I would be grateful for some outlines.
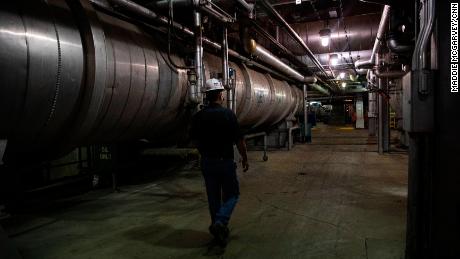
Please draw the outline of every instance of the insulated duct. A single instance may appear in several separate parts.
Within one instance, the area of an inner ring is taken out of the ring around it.
[[[145,139],[159,145],[170,145],[186,134],[187,126],[192,112],[186,101],[190,90],[186,70],[176,68],[170,64],[162,41],[135,25],[94,10],[87,0],[69,1],[72,5],[60,0],[32,1],[6,2],[0,13],[0,59],[2,84],[0,88],[0,139],[8,139],[6,162],[56,158],[79,146],[91,144],[105,144]],[[301,106],[302,98],[301,91],[286,82],[273,78],[269,74],[256,71],[241,63],[229,62],[229,67],[235,69],[235,87],[237,118],[245,129],[264,129],[277,123],[291,114],[295,114]],[[221,58],[204,53],[204,74],[207,79],[211,72],[220,72],[222,68]],[[177,64],[183,66],[185,62],[173,52],[171,58]]]

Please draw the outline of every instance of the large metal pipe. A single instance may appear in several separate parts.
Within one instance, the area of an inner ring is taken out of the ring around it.
[[[77,146],[98,143],[104,144],[145,138],[156,144],[173,144],[183,135],[190,117],[190,112],[185,105],[189,89],[186,70],[173,68],[169,62],[165,49],[155,37],[135,25],[94,10],[89,4],[83,7],[85,11],[68,6],[68,2],[56,0],[23,2],[8,2],[0,12],[0,67],[0,77],[4,82],[0,88],[0,139],[8,139],[7,162],[15,160],[52,158],[64,154]],[[238,101],[236,108],[240,124],[247,129],[264,129],[277,123],[299,109],[301,101],[300,90],[265,73],[258,72],[241,63],[228,62],[236,72],[235,97]],[[207,54],[204,59],[206,63],[205,75],[221,71],[221,58]],[[173,52],[170,58],[177,64],[183,66],[185,62]],[[78,22],[87,24],[87,28],[76,23],[74,13],[79,13]]]
[[[321,72],[324,76],[328,77],[326,70],[324,68],[309,48],[302,39],[297,33],[284,19],[266,0],[261,0],[261,2],[264,7],[272,17],[276,19],[278,23],[284,27],[293,39],[299,43],[306,52],[308,57],[309,57]]]
[[[379,25],[371,56],[369,60],[365,60],[361,61],[361,60],[355,62],[355,66],[357,69],[362,68],[369,68],[373,66],[375,62],[375,57],[377,54],[380,48],[380,44],[383,38],[383,36],[385,32],[389,17],[390,7],[389,5],[385,5],[382,14]]]
[[[247,51],[253,55],[257,56],[257,58],[263,62],[268,64],[274,67],[278,70],[282,72],[286,75],[300,82],[311,84],[309,83],[316,83],[317,79],[313,76],[304,76],[283,62],[269,51],[263,47],[256,43],[254,39],[250,39],[245,43]]]

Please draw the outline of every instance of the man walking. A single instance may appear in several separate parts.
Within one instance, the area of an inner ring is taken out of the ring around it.
[[[235,143],[242,158],[243,171],[247,171],[249,167],[247,157],[246,146],[235,115],[231,110],[223,107],[224,99],[223,95],[224,89],[221,83],[218,79],[210,79],[206,81],[206,98],[209,103],[209,105],[197,113],[193,118],[191,130],[191,138],[197,142],[199,152],[201,155],[201,167],[205,182],[211,219],[211,224],[209,231],[221,245],[225,246],[229,235],[229,231],[227,226],[234,208],[238,200],[239,194],[239,186],[236,173],[236,163],[234,162],[233,147]]]

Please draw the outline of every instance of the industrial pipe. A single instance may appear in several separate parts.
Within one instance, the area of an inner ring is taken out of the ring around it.
[[[390,9],[390,5],[385,5],[384,8],[379,25],[378,31],[376,37],[372,51],[371,57],[369,60],[359,61],[359,60],[355,62],[355,66],[357,69],[362,68],[368,68],[373,66],[375,62],[375,57],[378,52],[380,48],[380,41],[382,40],[388,21]]]
[[[427,66],[426,49],[431,35],[433,30],[433,26],[435,19],[435,0],[426,0],[423,9],[424,13],[423,18],[423,22],[422,27],[420,31],[421,33],[418,37],[416,43],[412,61],[413,65],[413,71],[419,71],[426,70]],[[424,94],[428,94],[428,73],[421,72],[415,75],[420,77],[418,87],[419,93]]]
[[[98,143],[103,144],[131,141],[144,138],[159,145],[169,145],[177,142],[185,134],[191,111],[184,106],[188,95],[187,72],[183,69],[176,69],[168,64],[164,46],[158,36],[129,21],[125,21],[92,8],[88,1],[81,1],[85,6],[82,10],[70,5],[79,1],[32,1],[26,6],[10,2],[0,13],[0,23],[5,33],[0,33],[0,58],[0,77],[5,79],[4,87],[0,87],[0,110],[4,123],[0,123],[0,138],[8,139],[7,162],[58,157],[78,146]],[[266,73],[254,70],[245,64],[229,62],[229,66],[234,69],[238,117],[241,126],[248,130],[258,127],[258,130],[268,129],[299,110],[301,105],[301,91],[285,81],[272,78]],[[213,66],[207,65],[205,73],[213,73],[221,71],[221,59],[209,53],[204,62],[216,59]],[[186,61],[174,51],[170,57],[182,67]],[[80,19],[75,20],[73,15],[79,14]],[[48,30],[54,26],[57,30]],[[80,25],[87,24],[87,28]],[[26,33],[32,31],[33,35]]]
[[[162,0],[155,3],[155,7],[158,9],[168,9],[171,1],[174,5],[174,7],[184,8],[187,7],[191,7],[207,14],[211,16],[215,19],[223,23],[231,22],[235,21],[234,20],[231,16],[220,13],[211,7],[209,6],[212,2],[208,0],[204,1],[195,0]]]
[[[204,88],[203,67],[203,45],[202,34],[201,13],[195,10],[193,13],[194,18],[195,36],[195,66],[196,80],[196,84],[190,84],[189,99],[193,103],[199,103],[202,101],[200,97],[201,97],[201,92]]]
[[[375,74],[377,78],[401,78],[408,72],[402,71],[380,71],[379,69],[375,69]]]
[[[229,76],[228,57],[228,47],[227,32],[227,28],[225,27],[223,28],[222,37],[222,81],[224,88],[229,89]]]
[[[199,0],[161,0],[154,3],[154,6],[159,9],[168,9],[169,7],[169,3],[172,1],[174,6],[174,7],[178,7],[182,8],[187,7],[198,7],[199,5]]]
[[[278,22],[280,24],[285,28],[292,38],[298,42],[307,53],[309,57],[320,71],[327,77],[329,77],[328,76],[325,69],[324,68],[312,52],[305,43],[300,37],[297,33],[284,19],[266,0],[261,0],[262,4],[272,17],[274,17]]]
[[[222,37],[222,82],[224,87],[227,91],[227,108],[228,108],[234,111],[234,107],[233,104],[234,98],[233,94],[235,90],[231,88],[229,82],[229,72],[228,49],[227,28],[225,27],[223,28]]]
[[[311,87],[317,91],[321,93],[326,95],[330,95],[330,94],[329,90],[326,89],[319,85],[315,83],[309,85],[311,86]]]
[[[249,39],[245,44],[247,51],[253,55],[257,56],[260,60],[274,67],[278,70],[290,77],[298,81],[309,84],[312,83],[316,83],[317,79],[313,76],[304,76],[283,62],[263,47],[257,44],[254,39]]]
[[[111,0],[115,6],[123,8],[128,11],[138,15],[144,18],[153,20],[162,24],[168,27],[168,20],[166,17],[160,16],[148,9],[131,1],[127,0]],[[249,65],[254,66],[264,71],[283,79],[287,81],[291,81],[291,79],[259,63],[253,61],[243,56],[236,51],[229,49],[229,55]],[[176,22],[173,22],[172,25],[175,29],[190,37],[194,37],[195,33],[190,29]],[[205,37],[202,37],[202,41],[208,46],[217,50],[221,50],[222,49],[221,45]],[[106,5],[101,2],[101,0],[90,0],[91,3],[108,12],[113,12],[112,10],[108,9]]]
[[[384,5],[389,5],[391,1],[387,0],[382,0],[378,1],[372,0],[374,1],[364,0],[359,0],[360,2],[373,4]]]
[[[239,3],[238,4],[247,10],[249,14],[249,18],[253,19],[251,18],[253,17],[252,15],[254,7],[254,5],[250,4],[249,4],[244,0],[237,0],[235,1]]]
[[[421,36],[416,40],[421,42],[420,43],[420,47],[418,53],[417,51],[417,56],[414,55],[417,59],[415,63],[415,69],[426,69],[427,67],[426,60],[427,62],[426,53],[427,55],[426,49],[432,33],[433,29],[433,25],[435,21],[435,0],[426,0],[427,6],[425,7],[427,15],[428,16],[424,19],[427,19],[425,28],[422,32]]]
[[[390,33],[388,37],[387,44],[388,47],[392,52],[397,53],[407,53],[412,51],[413,47],[412,45],[404,45],[400,43],[395,35]]]

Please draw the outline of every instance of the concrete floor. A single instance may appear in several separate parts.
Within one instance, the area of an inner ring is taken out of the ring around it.
[[[297,144],[292,151],[270,151],[268,162],[263,162],[261,152],[249,152],[250,170],[245,173],[240,171],[241,197],[231,222],[231,240],[225,251],[213,245],[207,230],[209,219],[203,181],[198,170],[185,168],[153,182],[123,187],[121,193],[112,193],[108,190],[98,190],[62,201],[54,210],[13,216],[12,223],[4,227],[25,258],[203,258],[365,258],[372,259],[403,258],[404,250],[407,179],[407,155],[401,152],[379,156],[376,152],[375,140],[367,138],[367,130],[355,130],[345,127],[328,127],[320,125],[313,133],[313,144]]]

